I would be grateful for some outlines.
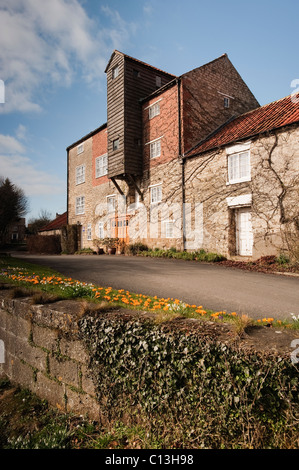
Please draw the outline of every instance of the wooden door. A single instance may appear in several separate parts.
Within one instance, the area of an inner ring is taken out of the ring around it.
[[[123,216],[113,217],[110,222],[110,233],[112,238],[119,238],[121,242],[128,243],[129,241],[129,235],[128,233],[129,217],[125,215]]]

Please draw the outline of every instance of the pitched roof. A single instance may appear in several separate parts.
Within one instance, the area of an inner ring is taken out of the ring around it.
[[[111,62],[115,54],[117,54],[121,55],[127,59],[131,61],[135,62],[152,69],[156,70],[156,71],[164,74],[169,76],[170,77],[175,78],[176,76],[160,69],[153,66],[138,59],[134,58],[115,49],[112,54],[106,67],[105,72],[105,74],[108,70]]]
[[[204,64],[189,71],[179,76],[173,76],[174,78],[164,85],[145,97],[141,99],[140,100],[141,105],[150,99],[159,95],[165,91],[166,90],[175,85],[182,79],[186,77],[191,73],[194,71],[206,68],[214,63],[220,61],[218,60],[228,59],[228,55],[225,53],[220,56],[214,59],[209,62]]]
[[[66,148],[67,151],[71,149],[73,146],[77,146],[78,145],[82,142],[86,140],[96,134],[102,130],[107,127],[107,122],[106,122],[99,127],[90,132],[86,135],[82,137],[78,140],[70,145]]]
[[[231,143],[255,136],[259,134],[299,122],[299,99],[292,99],[293,95],[289,96],[250,111],[231,120],[223,125],[186,153],[187,157],[197,155],[207,151],[222,147]]]
[[[57,216],[55,219],[40,229],[39,232],[55,230],[62,228],[63,226],[67,224],[67,212]]]

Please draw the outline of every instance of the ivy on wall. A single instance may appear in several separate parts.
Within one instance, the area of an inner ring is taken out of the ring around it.
[[[113,315],[86,315],[80,321],[81,333],[90,354],[90,363],[98,398],[105,410],[108,419],[119,419],[125,413],[129,412],[131,419],[139,420],[143,416],[150,416],[165,427],[179,427],[183,434],[193,432],[204,446],[221,445],[230,438],[233,445],[237,445],[241,438],[251,440],[253,434],[259,432],[263,441],[272,443],[279,428],[290,425],[289,418],[297,413],[299,404],[298,391],[298,370],[288,358],[282,358],[275,355],[237,349],[231,346],[200,338],[196,333],[189,334],[172,329],[169,324],[159,325],[146,321],[113,317]]]

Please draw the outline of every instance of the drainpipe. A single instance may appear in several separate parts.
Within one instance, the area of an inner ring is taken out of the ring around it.
[[[67,199],[66,203],[67,207],[66,206],[67,214],[67,226],[69,223],[69,190],[69,148],[65,149],[67,150]]]
[[[181,237],[183,250],[187,249],[186,248],[186,244],[185,223],[185,166],[185,162],[184,158],[182,154],[182,133],[181,110],[181,79],[179,76],[176,80],[178,91],[178,150],[181,167],[181,176],[182,198],[181,202],[182,204],[182,233]]]

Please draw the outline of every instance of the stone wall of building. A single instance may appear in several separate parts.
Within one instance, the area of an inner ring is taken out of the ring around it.
[[[237,208],[246,207],[250,208],[253,237],[253,246],[252,259],[267,255],[276,255],[287,248],[287,236],[292,238],[295,232],[295,223],[298,218],[299,190],[299,177],[298,173],[299,163],[298,141],[299,135],[298,127],[288,128],[268,136],[260,136],[250,141],[250,154],[251,176],[249,181],[228,185],[227,148],[212,151],[186,160],[186,202],[190,204],[191,210],[192,228],[195,223],[194,207],[197,204],[202,206],[202,224],[203,230],[202,237],[194,249],[204,248],[208,251],[217,251],[229,257],[236,255],[235,225],[234,212]]]

